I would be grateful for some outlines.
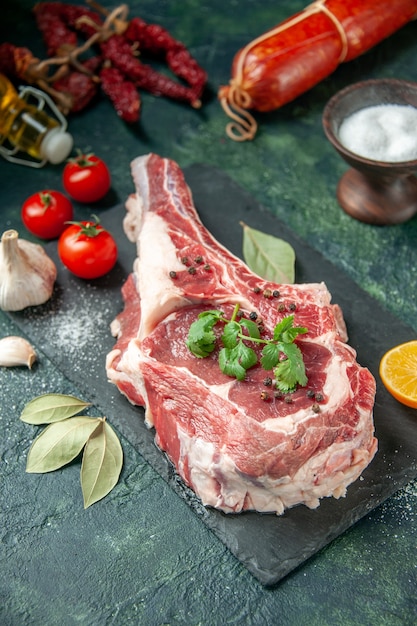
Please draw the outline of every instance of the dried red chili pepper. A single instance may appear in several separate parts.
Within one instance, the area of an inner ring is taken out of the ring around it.
[[[49,83],[48,74],[48,66],[44,65],[44,62],[33,56],[29,49],[22,47],[17,47],[9,43],[0,44],[0,71],[19,84],[23,81],[31,85],[36,85],[51,96],[60,110],[65,114],[70,110],[71,104],[71,100],[64,94],[58,93]]]
[[[122,73],[117,68],[111,67],[103,67],[100,71],[101,86],[103,91],[110,99],[118,115],[125,121],[131,123],[138,121],[140,114],[141,103],[140,96],[134,84],[126,79]]]
[[[126,121],[135,121],[139,118],[141,103],[137,88],[144,88],[153,94],[187,102],[196,108],[201,105],[200,99],[207,77],[205,72],[192,57],[183,44],[175,39],[163,28],[155,24],[147,24],[138,17],[127,23],[127,5],[122,5],[110,12],[99,7],[100,12],[108,15],[103,23],[98,13],[85,7],[59,2],[39,2],[33,9],[36,21],[45,43],[49,59],[42,61],[32,56],[29,50],[4,44],[0,66],[6,74],[34,83],[51,95],[64,113],[81,111],[97,94],[97,81],[102,81],[102,90],[111,100],[118,114]],[[171,71],[188,84],[183,85],[136,59],[133,49],[138,44],[142,50],[165,60]],[[82,62],[77,57],[94,45],[99,47],[101,56]],[[88,39],[84,44],[78,45],[79,34]],[[129,38],[118,35],[130,27]],[[53,75],[47,75],[52,67],[54,71]],[[89,4],[94,5],[94,0],[90,0]]]
[[[128,42],[138,47],[139,51],[165,60],[169,68],[177,76],[182,79],[188,84],[188,88],[160,74],[147,65],[140,63],[141,69],[137,67],[132,71],[139,74],[137,81],[138,86],[148,90],[155,95],[165,95],[172,98],[187,101],[197,108],[201,105],[200,101],[207,79],[207,73],[199,65],[186,48],[184,44],[176,39],[165,29],[157,24],[149,24],[140,18],[134,17],[128,23],[122,11],[120,17],[116,15],[112,24],[115,30],[115,34],[122,34]],[[95,8],[101,13],[109,17],[109,11],[93,0],[89,0],[89,4]],[[78,17],[77,25],[81,23]]]
[[[46,2],[38,4],[45,13],[51,12],[57,14],[61,20],[71,28],[89,38],[97,32],[97,29],[102,27],[103,23],[99,14],[85,7],[71,4],[65,4],[58,2]]]
[[[68,112],[76,113],[84,109],[93,99],[97,94],[99,85],[98,80],[94,78],[94,73],[101,64],[101,58],[96,56],[85,61],[81,64],[85,68],[86,73],[75,70],[70,72],[62,78],[52,83],[52,85],[55,90],[64,94],[68,97],[70,103]]]
[[[50,57],[57,56],[61,56],[69,52],[67,51],[77,47],[78,38],[76,33],[68,28],[63,15],[63,5],[59,2],[47,2],[35,4],[33,11],[38,28],[41,33],[47,49],[47,55]]]
[[[195,100],[195,96],[191,89],[180,84],[171,79],[167,76],[156,71],[149,65],[141,63],[133,54],[131,46],[122,35],[114,35],[109,39],[101,44],[101,49],[104,56],[128,78],[134,82],[136,86],[144,89],[157,96],[163,95],[175,99],[185,101],[197,108],[202,104]]]
[[[27,47],[18,47],[9,43],[2,43],[0,46],[0,71],[4,74],[13,79],[18,79],[28,81],[30,68],[38,64],[39,63],[39,59],[33,56],[32,52]]]
[[[50,60],[51,64],[56,58],[62,60],[61,72],[57,80],[51,80],[53,89],[64,97],[67,104],[65,109],[61,108],[65,114],[69,112],[78,112],[86,107],[96,95],[98,90],[98,79],[94,78],[94,73],[101,64],[102,60],[98,57],[92,57],[83,62],[78,61],[78,54],[84,49],[78,45],[78,35],[73,26],[73,22],[81,15],[87,13],[84,8],[73,5],[67,5],[60,2],[40,2],[33,9],[37,24],[47,48],[48,55],[54,57]],[[93,14],[94,18],[100,23],[99,15]]]
[[[67,26],[67,40],[70,36],[68,32],[77,37],[76,33],[80,33],[93,43],[98,43],[112,35],[109,25],[103,24],[99,15],[83,7],[75,5],[68,5],[58,2],[44,2],[38,4],[36,8],[41,26],[55,20]],[[118,115],[127,122],[133,122],[139,120],[140,102],[140,97],[134,84],[130,81],[116,68],[112,68],[108,65],[102,66],[104,59],[98,62],[93,69],[90,63],[82,63],[83,67],[97,70],[100,77],[96,79],[101,81],[102,90],[111,100]],[[69,95],[71,99],[71,109],[74,113],[84,108],[97,93],[97,83],[91,78],[78,71],[73,71],[55,83],[54,88]],[[45,41],[50,42],[49,28],[43,33]],[[61,48],[63,52],[67,52],[66,48]],[[75,40],[71,37],[71,43]],[[51,51],[50,45],[47,50]]]
[[[186,81],[192,89],[193,96],[196,101],[201,98],[207,79],[207,74],[192,56],[183,43],[177,40],[165,29],[157,24],[149,24],[140,18],[134,17],[130,21],[124,35],[127,40],[132,43],[138,43],[140,51],[165,58],[168,66],[178,77]]]

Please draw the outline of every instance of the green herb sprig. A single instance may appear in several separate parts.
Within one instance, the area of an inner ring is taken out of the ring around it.
[[[103,417],[93,417],[76,415],[91,404],[72,396],[52,393],[38,396],[25,405],[20,418],[23,422],[35,425],[49,424],[34,440],[28,453],[26,469],[27,473],[44,473],[54,471],[73,461],[84,448],[80,476],[85,509],[106,496],[118,482],[123,463],[123,451],[116,433]]]
[[[236,304],[231,318],[226,318],[221,310],[211,310],[200,313],[196,321],[191,324],[186,342],[188,348],[197,358],[204,358],[210,355],[215,349],[217,345],[217,338],[213,328],[220,323],[224,324],[223,333],[220,339],[223,345],[219,352],[219,367],[223,373],[240,381],[244,380],[247,370],[257,364],[258,357],[254,349],[247,345],[248,341],[264,345],[261,354],[260,362],[264,370],[273,370],[275,385],[281,392],[286,393],[294,391],[297,385],[305,386],[307,382],[305,367],[300,349],[294,342],[297,336],[308,332],[306,327],[294,327],[294,315],[289,315],[283,319],[275,326],[272,339],[262,339],[257,323],[249,319],[238,317],[239,304]]]

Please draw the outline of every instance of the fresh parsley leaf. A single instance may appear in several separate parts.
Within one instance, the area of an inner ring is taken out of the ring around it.
[[[201,314],[196,321],[191,324],[186,344],[190,351],[198,358],[205,358],[216,348],[216,336],[213,329],[218,320],[218,316],[213,314],[218,312],[205,312],[205,315]]]
[[[231,321],[225,324],[223,334],[221,339],[225,348],[234,348],[237,344],[238,340],[238,336],[241,330],[240,324],[234,321]]]
[[[250,320],[243,318],[240,321],[240,326],[246,328],[248,332],[248,334],[250,338],[259,339],[260,337],[260,333],[259,328],[257,324],[251,320]]]
[[[281,343],[278,346],[280,350],[285,356],[286,358],[280,360],[274,370],[275,381],[278,388],[279,389],[284,392],[289,392],[294,391],[297,383],[304,387],[307,383],[307,379],[302,354],[298,346],[292,343],[291,344]]]
[[[294,315],[290,315],[282,319],[275,327],[273,337],[274,341],[288,343],[292,343],[299,334],[304,334],[308,332],[307,328],[301,327],[293,327]]]
[[[251,348],[247,346],[242,342],[236,346],[239,362],[246,370],[252,367],[257,363],[258,359],[255,351]]]
[[[257,356],[253,349],[240,342],[234,348],[223,348],[219,354],[219,365],[222,372],[228,376],[232,376],[241,381],[245,379],[246,371],[248,369],[257,363]]]
[[[213,319],[217,321],[221,319],[223,315],[222,311],[216,310],[207,310],[209,311],[205,311],[201,312],[198,316],[198,319],[203,319],[207,317],[208,318]]]
[[[280,356],[280,349],[278,345],[274,343],[268,343],[263,347],[261,361],[262,368],[266,370],[271,370],[278,364]]]
[[[254,321],[238,316],[239,305],[236,303],[231,319],[227,319],[221,311],[213,310],[201,313],[196,321],[191,324],[186,344],[193,354],[201,359],[207,356],[216,348],[216,335],[213,329],[217,323],[224,323],[221,339],[223,346],[219,353],[219,365],[222,372],[239,380],[244,380],[247,370],[257,364],[258,360],[256,352],[246,344],[250,342],[255,342],[259,344],[264,344],[261,355],[260,362],[264,370],[273,370],[276,387],[284,392],[294,391],[297,385],[304,386],[308,383],[301,351],[294,341],[298,335],[308,333],[307,327],[294,327],[294,315],[290,315],[281,320],[274,328],[273,339],[263,339],[258,326]]]

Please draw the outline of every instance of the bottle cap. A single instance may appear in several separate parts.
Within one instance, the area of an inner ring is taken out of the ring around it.
[[[57,164],[63,162],[69,155],[73,146],[73,139],[71,135],[59,128],[55,128],[47,133],[44,138],[41,145],[40,150],[42,157],[52,164]]]

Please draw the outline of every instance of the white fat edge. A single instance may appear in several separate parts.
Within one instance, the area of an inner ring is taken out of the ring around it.
[[[344,400],[352,394],[351,386],[347,374],[347,362],[337,355],[333,355],[333,356],[326,371],[326,379],[323,388],[323,394],[328,397],[328,401],[323,405],[327,411],[331,411],[339,406],[343,404]]]
[[[121,350],[116,348],[109,352],[106,357],[105,363],[105,367],[107,371],[113,368],[113,361],[118,357],[120,356],[121,352]]]
[[[251,486],[247,493],[246,503],[247,501],[247,508],[262,512],[274,512],[278,515],[282,515],[286,507],[280,495],[263,488],[259,488],[255,486]]]
[[[111,367],[114,358],[120,355],[120,350],[113,350],[107,357],[106,364],[108,376],[110,382],[127,382],[133,385],[143,399],[145,412],[145,422],[148,427],[152,427],[154,423],[152,414],[149,408],[148,396],[144,377],[142,373],[142,366],[151,358],[144,354],[140,347],[140,342],[136,339],[131,339],[122,354],[119,362],[116,368]]]
[[[134,264],[134,270],[137,281],[137,287],[141,300],[141,319],[137,337],[143,339],[154,329],[158,322],[174,311],[190,303],[179,288],[175,285],[169,275],[169,271],[181,271],[185,268],[177,257],[177,251],[170,238],[165,221],[155,213],[147,213],[137,242],[138,250],[138,256]]]
[[[110,332],[113,337],[119,337],[121,331],[121,327],[120,320],[116,317],[110,324]]]
[[[147,211],[149,207],[149,175],[146,166],[147,162],[151,156],[150,153],[135,158],[131,163],[131,173],[135,187],[137,196],[141,199],[142,204],[145,210]]]
[[[313,295],[314,303],[318,306],[322,307],[326,307],[330,305],[332,296],[328,289],[326,284],[323,281],[318,283],[307,283],[293,284],[297,289],[297,291],[309,293]]]
[[[128,372],[123,370],[121,371],[117,368],[113,368],[113,360],[120,355],[120,350],[113,350],[108,356],[106,360],[107,378],[109,383],[116,385],[116,386],[123,385],[123,383],[133,384],[135,388],[139,390],[140,394],[144,400],[145,405],[144,410],[145,410],[144,421],[147,427],[151,428],[154,425],[152,413],[148,407],[147,393],[143,378],[139,377],[132,377]],[[119,389],[120,391],[127,399],[131,404],[135,404],[123,390]]]
[[[186,465],[193,488],[205,506],[212,506],[227,512],[240,512],[249,502],[249,507],[261,512],[275,512],[278,516],[287,508],[303,503],[310,508],[317,508],[320,498],[332,496],[338,498],[345,495],[347,486],[357,479],[370,460],[365,455],[361,462],[347,467],[328,477],[318,485],[315,485],[315,469],[326,463],[326,452],[320,455],[320,463],[317,458],[312,468],[307,462],[294,477],[286,476],[279,479],[273,479],[267,475],[257,477],[252,480],[241,474],[234,463],[224,450],[217,454],[214,445],[197,437],[191,437],[177,425],[177,435],[180,446],[180,457],[178,471],[184,475],[184,466]],[[226,478],[222,482],[221,477]]]
[[[127,212],[123,220],[123,229],[129,241],[136,243],[141,229],[143,216],[143,202],[141,197],[137,193],[129,195],[125,203],[125,205]]]
[[[371,460],[374,452],[360,447],[359,441],[352,452],[352,446],[355,442],[336,442],[320,453],[309,459],[294,476],[287,475],[275,480],[267,475],[257,477],[252,480],[240,474],[235,464],[223,448],[217,451],[212,443],[205,441],[198,437],[192,437],[177,425],[177,435],[180,447],[179,473],[183,472],[185,464],[188,469],[193,488],[202,501],[204,505],[221,509],[227,512],[238,512],[245,506],[245,502],[258,511],[282,513],[286,509],[302,503],[311,508],[317,508],[320,498],[332,496],[336,498],[344,496],[348,486],[358,478]],[[330,474],[325,468],[330,465],[334,465],[334,471]],[[321,479],[319,483],[315,484],[317,473]]]
[[[269,418],[260,423],[259,426],[270,432],[282,433],[288,435],[289,435],[295,432],[298,424],[304,420],[310,418],[313,412],[310,408],[300,410],[293,414],[285,416],[280,416]]]
[[[177,255],[177,250],[172,242],[166,222],[158,215],[154,213],[146,213],[137,243],[138,255],[134,263],[134,271],[137,281],[137,289],[141,298],[141,321],[137,336],[143,340],[155,327],[158,323],[172,313],[188,305],[207,301],[204,290],[191,298],[185,297],[181,288],[177,287],[169,276],[170,271],[183,272],[184,267]],[[253,305],[249,300],[237,293],[231,292],[214,299],[217,309],[223,304],[238,304],[242,308],[249,311],[253,311]]]
[[[347,343],[349,338],[347,327],[342,308],[337,304],[333,304],[332,307],[334,317],[337,331],[340,339],[342,342]]]
[[[331,352],[334,353],[334,346],[338,343],[341,349],[345,351],[350,352],[351,356],[356,360],[356,350],[349,344],[344,341],[340,336],[338,330],[329,330],[329,331],[313,339],[314,340],[305,339],[305,341],[312,341],[312,343],[316,343],[322,345],[326,348]]]
[[[228,401],[231,405],[235,404],[229,400],[229,394],[231,389],[234,385],[236,381],[233,379],[225,383],[221,384],[205,384],[206,387],[214,394],[223,399]]]
[[[363,446],[360,435],[352,440],[335,442],[321,452],[310,458],[296,473],[291,480],[302,486],[311,482],[310,495],[319,498],[332,495],[333,497],[338,498],[345,495],[347,487],[358,478],[371,461],[376,451],[375,444],[369,448]],[[315,484],[317,476],[320,480]]]
[[[251,312],[254,311],[258,312],[254,306],[250,301],[240,294],[231,291],[231,292],[220,297],[215,297],[215,304],[217,309],[221,308],[222,305],[234,305],[239,304],[239,309]]]
[[[307,491],[303,486],[306,480],[304,473],[310,477],[311,473],[307,468],[300,468],[305,471],[300,474],[301,470],[294,479],[303,491],[305,495],[306,504],[312,508],[316,508],[315,499],[332,496],[337,499],[345,496],[348,487],[359,478],[372,459],[372,455],[368,453],[360,456],[358,461],[345,466],[344,468],[330,473],[325,471],[321,476],[323,478],[316,484],[312,480],[310,488]],[[285,500],[291,506],[297,502],[290,503],[291,494],[289,489]],[[346,459],[351,458],[352,450],[346,450]]]
[[[271,479],[267,476],[261,477],[257,484],[249,479],[245,478],[238,470],[234,462],[226,452],[224,448],[217,451],[214,445],[197,437],[192,437],[177,424],[177,435],[180,446],[179,472],[183,473],[185,464],[188,469],[191,481],[194,489],[204,504],[230,512],[238,512],[242,510],[248,496],[255,509],[261,511],[274,511],[280,514],[284,509],[280,496],[273,492],[283,482],[292,480],[288,477],[280,481],[273,481],[275,487],[271,490]],[[219,481],[222,476],[224,480]]]
[[[257,510],[269,510],[261,508],[265,498],[265,491],[269,492],[274,503],[277,496],[286,508],[290,508],[298,504],[302,503],[311,508],[316,508],[319,504],[319,500],[324,497],[331,497],[339,498],[345,495],[348,486],[357,480],[374,456],[374,449],[369,450],[360,447],[360,442],[347,441],[334,443],[321,453],[313,456],[299,469],[294,476],[285,476],[275,480],[267,475],[256,478],[257,485],[249,488],[251,500]],[[334,467],[332,473],[327,470],[329,465]],[[316,476],[319,475],[320,479],[316,485]]]
[[[180,446],[179,472],[184,474],[184,464],[186,463],[190,473],[190,477],[193,487],[205,506],[211,506],[232,511],[242,509],[246,494],[245,480],[236,472],[236,465],[223,450],[219,456],[214,445],[198,437],[191,437],[182,428],[177,425],[177,435]],[[222,475],[227,476],[227,484],[218,482],[216,476],[220,470]],[[220,495],[218,492],[220,487]]]

